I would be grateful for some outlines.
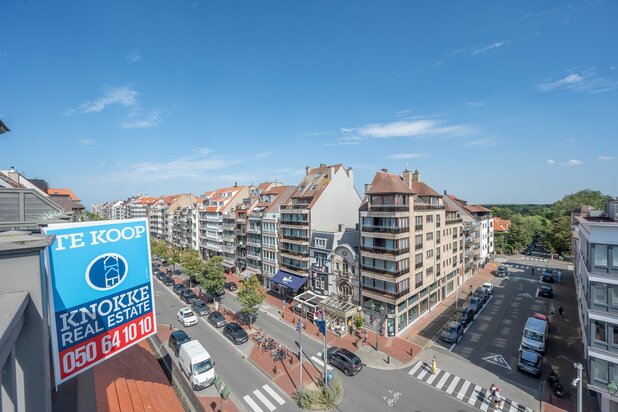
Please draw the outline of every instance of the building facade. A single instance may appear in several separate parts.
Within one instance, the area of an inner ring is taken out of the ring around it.
[[[588,374],[588,389],[597,393],[601,411],[606,412],[618,411],[618,400],[608,391],[608,384],[612,382],[618,385],[618,283],[617,279],[618,275],[618,200],[610,200],[604,211],[595,210],[587,206],[580,207],[573,214],[573,235],[574,273],[579,310],[579,316]]]

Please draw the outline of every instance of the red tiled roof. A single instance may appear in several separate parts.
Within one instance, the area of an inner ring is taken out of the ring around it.
[[[491,210],[479,205],[464,205],[466,206],[462,206],[467,210],[471,212],[482,213],[492,212],[491,211]]]
[[[445,206],[445,211],[448,212],[456,212],[458,211],[455,207],[448,205]]]
[[[413,181],[411,182],[412,188],[412,190],[416,195],[421,196],[433,196],[437,197],[441,196],[441,195],[437,193],[437,192],[424,182]]]
[[[493,220],[494,231],[499,232],[506,232],[510,230],[511,222],[510,220],[502,219],[498,217],[494,217]]]
[[[157,202],[158,198],[154,197],[143,197],[139,199],[139,203],[142,204],[152,205],[153,204],[156,202]]]
[[[69,189],[63,188],[48,188],[47,193],[50,195],[66,195],[70,196],[72,200],[78,202],[79,200],[75,194]]]
[[[399,175],[382,171],[378,171],[375,175],[367,194],[377,194],[400,193],[412,194],[414,193],[412,189],[406,186],[402,179]]]

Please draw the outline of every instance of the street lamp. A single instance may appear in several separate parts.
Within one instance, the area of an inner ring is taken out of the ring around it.
[[[614,397],[615,395],[618,391],[618,386],[612,381],[610,381],[607,386],[607,388],[611,396]]]

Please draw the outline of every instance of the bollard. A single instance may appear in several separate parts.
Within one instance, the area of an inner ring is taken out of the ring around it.
[[[276,362],[273,367],[273,373],[276,374],[277,374],[277,367]]]
[[[171,330],[173,329],[172,324],[169,325],[169,326],[170,331]]]
[[[431,370],[431,372],[434,376],[437,372],[437,363],[435,355],[434,354],[432,361]]]

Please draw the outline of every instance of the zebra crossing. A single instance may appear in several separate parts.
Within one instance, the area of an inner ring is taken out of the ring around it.
[[[435,375],[431,373],[431,365],[419,360],[407,374],[427,384],[477,408],[482,411],[493,410],[489,397],[489,393],[488,389],[475,384],[460,377],[438,368]],[[526,407],[503,397],[499,410],[503,412],[534,412],[531,408]]]
[[[313,363],[319,365],[321,369],[322,368],[324,367],[322,352],[318,352],[318,353],[310,358]],[[327,365],[327,369],[330,370],[334,369],[329,365]]]
[[[530,260],[544,262],[548,262],[548,259],[533,257],[527,256],[522,257],[523,260]]]
[[[285,404],[285,400],[273,389],[268,385],[262,385],[262,392],[259,388],[255,390],[250,394],[243,396],[243,399],[248,406],[255,412],[263,412],[267,411],[271,412],[277,409],[277,405],[281,406]]]

